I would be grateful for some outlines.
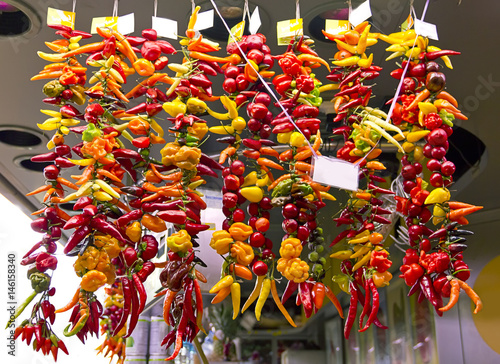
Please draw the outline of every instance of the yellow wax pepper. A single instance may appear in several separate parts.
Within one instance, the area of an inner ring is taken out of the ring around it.
[[[234,242],[234,241],[231,236],[230,233],[224,230],[220,230],[213,233],[212,238],[210,242],[210,247],[212,247],[218,254],[223,255],[228,253],[230,248],[230,244]]]
[[[186,230],[183,229],[171,235],[167,239],[167,245],[171,251],[176,252],[180,252],[185,253],[194,246],[191,241],[191,237]]]
[[[285,259],[290,259],[299,257],[302,251],[302,245],[300,240],[296,238],[288,238],[284,240],[283,239],[279,252],[280,256]]]
[[[235,241],[231,246],[230,250],[231,252],[231,256],[236,259],[238,263],[242,265],[247,266],[253,261],[254,257],[254,253],[253,249],[251,245],[240,241]]]
[[[300,283],[306,281],[309,276],[309,266],[307,262],[303,261],[299,258],[288,259],[280,258],[277,265],[277,270],[287,279],[296,283]]]
[[[170,116],[175,117],[179,114],[185,114],[187,109],[187,105],[178,98],[176,98],[176,99],[170,102],[166,102],[163,104],[163,108]]]
[[[85,274],[82,278],[81,283],[81,288],[86,291],[90,292],[94,292],[95,291],[102,286],[107,283],[107,278],[105,274],[99,271],[95,270],[91,270]]]
[[[246,239],[253,233],[253,229],[250,226],[245,224],[245,223],[239,222],[232,224],[229,230],[230,235],[236,240],[241,241],[247,240]]]

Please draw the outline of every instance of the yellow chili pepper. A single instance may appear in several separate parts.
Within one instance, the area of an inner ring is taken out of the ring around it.
[[[260,321],[261,313],[263,307],[269,295],[271,287],[271,280],[267,278],[262,282],[262,287],[260,291],[259,297],[256,304],[255,310],[255,314],[257,321]]]
[[[254,257],[254,253],[253,249],[251,245],[240,241],[235,241],[230,248],[231,256],[236,259],[238,263],[242,265],[247,266],[253,261]]]
[[[362,257],[364,258],[359,259],[357,263],[353,266],[352,270],[355,271],[360,268],[364,265],[366,265],[370,260],[372,252],[370,251]]]
[[[430,130],[419,130],[421,131],[416,131],[408,133],[406,137],[406,140],[411,143],[414,143],[418,141],[426,136],[430,133]]]
[[[333,258],[341,260],[345,260],[350,258],[350,256],[354,253],[350,250],[342,250],[331,254],[329,258]]]
[[[240,307],[241,293],[241,288],[239,283],[235,282],[233,282],[230,287],[232,301],[233,311],[233,315],[232,319],[235,320],[238,315]]]
[[[257,276],[257,280],[256,280],[254,288],[244,305],[241,311],[242,313],[246,311],[254,301],[258,298],[261,291],[265,275],[260,275],[262,276]]]
[[[231,126],[227,126],[221,125],[219,126],[214,126],[209,128],[209,131],[212,133],[222,135],[231,135],[235,133],[235,129]]]
[[[216,293],[222,289],[222,288],[229,287],[233,284],[234,280],[232,276],[230,275],[226,275],[228,276],[225,276],[214,285],[209,291],[210,294]]]
[[[352,56],[341,60],[333,61],[332,63],[337,66],[344,67],[352,66],[357,64],[360,59],[360,57],[358,56]]]

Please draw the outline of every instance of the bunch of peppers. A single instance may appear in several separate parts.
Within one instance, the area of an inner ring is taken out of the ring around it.
[[[117,363],[120,364],[124,363],[126,356],[126,345],[124,336],[126,335],[126,325],[118,333],[114,334],[116,328],[122,315],[124,300],[123,291],[121,287],[121,283],[118,281],[113,284],[109,287],[105,287],[106,297],[104,301],[104,310],[102,315],[100,324],[101,328],[101,334],[105,336],[102,344],[95,349],[98,350],[97,354],[103,353],[105,358],[110,354],[110,361],[117,355]]]
[[[372,64],[373,54],[367,56],[365,52],[368,46],[376,43],[378,34],[370,33],[370,25],[366,21],[353,29],[337,35],[324,34],[337,43],[338,51],[335,55],[333,63],[336,67],[326,78],[338,83],[339,90],[333,100],[337,114],[334,121],[344,124],[334,130],[334,135],[344,135],[344,146],[337,151],[337,157],[360,165],[359,179],[363,187],[351,193],[347,204],[338,217],[333,219],[338,226],[347,225],[347,229],[343,230],[332,242],[330,246],[335,245],[346,239],[330,257],[341,260],[341,274],[332,277],[340,288],[351,295],[349,312],[344,329],[344,336],[348,338],[357,315],[358,302],[363,308],[359,320],[359,331],[366,331],[371,324],[386,328],[378,321],[379,299],[378,288],[388,285],[393,275],[387,271],[392,264],[383,245],[384,236],[375,230],[392,222],[383,215],[390,215],[391,211],[383,207],[384,203],[382,196],[392,196],[393,192],[377,185],[387,181],[375,173],[385,169],[385,165],[375,159],[383,152],[378,146],[382,136],[401,150],[403,149],[389,132],[395,132],[403,136],[401,130],[387,121],[387,115],[380,110],[368,107],[372,85],[367,85],[366,81],[376,78],[382,68]],[[366,315],[367,321],[363,323]]]
[[[319,107],[322,101],[319,93],[331,88],[320,88],[321,84],[312,73],[312,69],[324,65],[329,68],[328,63],[318,56],[312,48],[312,39],[302,36],[291,41],[286,52],[276,57],[283,73],[273,78],[273,85],[282,98],[279,102],[284,110],[276,116],[271,123],[273,127],[272,132],[277,135],[278,142],[286,145],[286,149],[278,156],[286,172],[267,187],[271,192],[271,204],[282,208],[283,221],[282,225],[285,235],[281,243],[280,257],[277,261],[277,269],[289,282],[280,300],[283,305],[292,294],[298,290],[297,305],[303,306],[306,317],[310,317],[312,313],[321,307],[326,293],[340,312],[340,305],[329,289],[321,282],[324,278],[326,258],[321,256],[324,252],[322,230],[317,225],[316,218],[318,210],[325,206],[323,199],[336,200],[328,192],[329,188],[312,181],[312,159],[318,155],[322,143],[320,130]],[[310,251],[308,258],[309,262],[301,259],[302,247],[307,244]]]
[[[418,294],[418,302],[426,299],[433,305],[439,315],[448,310],[457,302],[460,289],[464,290],[476,304],[475,314],[483,307],[480,298],[465,282],[470,276],[468,265],[463,260],[463,252],[466,248],[464,236],[473,234],[470,230],[461,229],[459,226],[469,224],[465,216],[478,210],[483,207],[450,200],[451,196],[448,188],[453,182],[454,164],[445,157],[449,147],[448,139],[453,132],[453,122],[455,118],[462,120],[468,120],[457,108],[458,104],[451,94],[445,91],[446,79],[437,60],[441,59],[447,67],[452,68],[449,56],[461,54],[455,51],[442,50],[428,44],[428,39],[416,35],[413,29],[383,37],[383,40],[391,44],[386,50],[394,52],[389,58],[403,56],[402,67],[390,73],[394,78],[399,79],[402,85],[401,94],[395,102],[398,102],[394,119],[406,133],[404,146],[405,154],[402,158],[402,168],[401,172],[402,186],[401,196],[396,197],[398,202],[397,209],[404,217],[408,232],[408,248],[400,269],[406,284],[411,287],[409,294]],[[425,181],[422,176],[423,162],[430,173],[429,182]],[[431,218],[434,225],[442,225],[439,229],[434,231],[425,225]],[[442,297],[450,297],[449,303],[443,307]],[[424,146],[418,146],[420,141],[425,141]],[[434,188],[429,192],[426,188],[430,186]]]

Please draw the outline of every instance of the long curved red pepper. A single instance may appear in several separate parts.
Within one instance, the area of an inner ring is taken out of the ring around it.
[[[127,277],[122,277],[121,280],[124,299],[123,308],[123,312],[119,322],[114,331],[113,336],[117,335],[117,334],[124,326],[127,321],[128,317],[130,313],[132,296],[132,289],[130,285],[130,282]]]
[[[351,292],[350,304],[347,318],[345,322],[344,329],[344,336],[348,341],[350,334],[350,332],[355,320],[357,312],[358,295],[357,286],[356,288],[354,282],[350,281],[350,294]]]

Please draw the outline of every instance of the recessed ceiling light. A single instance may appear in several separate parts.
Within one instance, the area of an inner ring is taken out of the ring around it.
[[[31,4],[22,0],[10,0],[6,1],[0,1],[0,37],[12,37],[19,36],[30,37],[35,35],[41,29],[41,17],[34,9]]]
[[[8,126],[0,127],[0,142],[11,146],[27,148],[38,146],[42,143],[42,136],[30,130],[23,128]]]

